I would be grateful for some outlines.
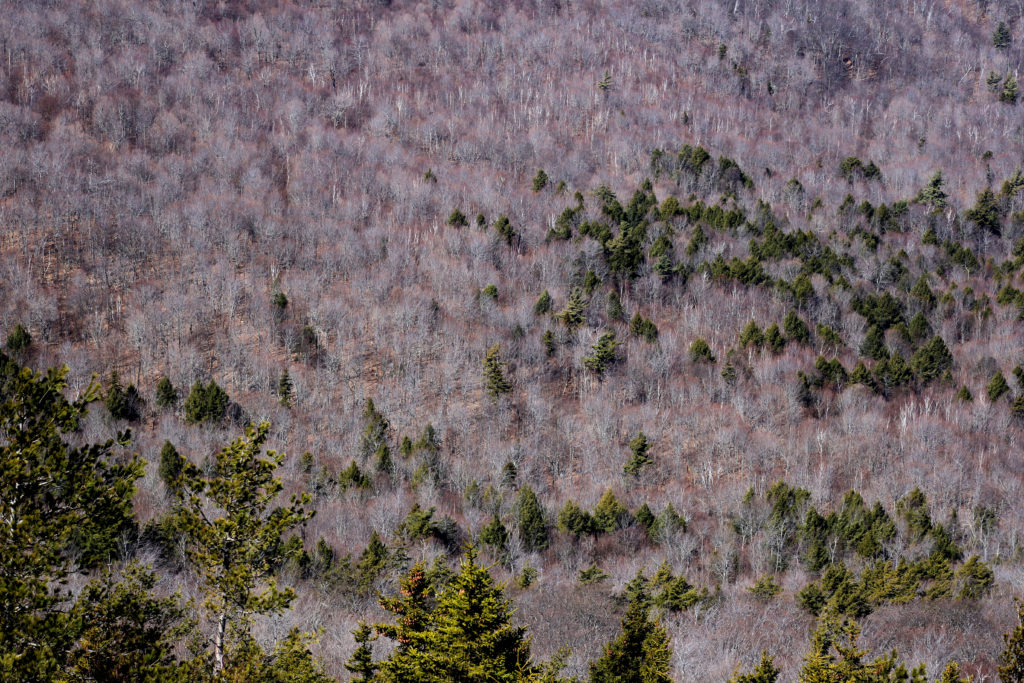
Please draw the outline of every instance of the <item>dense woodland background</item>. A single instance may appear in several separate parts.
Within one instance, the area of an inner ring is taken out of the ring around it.
[[[544,658],[569,645],[568,674],[582,675],[619,628],[624,586],[643,568],[652,577],[663,563],[693,592],[663,609],[677,680],[722,680],[771,652],[786,681],[795,678],[815,622],[805,588],[842,560],[856,578],[876,561],[920,563],[919,586],[845,610],[862,619],[862,646],[877,654],[893,649],[936,672],[953,659],[978,680],[991,680],[1024,583],[1022,485],[1024,250],[1024,121],[1016,90],[1024,43],[1024,2],[946,1],[543,1],[320,1],[0,2],[0,270],[0,331],[20,361],[35,368],[67,364],[70,396],[99,376],[109,401],[90,410],[80,438],[100,442],[129,426],[147,468],[133,501],[138,530],[124,537],[118,561],[138,556],[157,567],[164,592],[198,590],[159,523],[174,501],[159,466],[165,441],[199,467],[251,421],[270,421],[269,447],[284,452],[284,491],[314,494],[301,538],[311,559],[321,538],[334,558],[280,569],[298,597],[290,611],[255,625],[260,639],[280,639],[292,626],[323,631],[313,652],[343,681],[357,622],[383,619],[376,594],[394,594],[401,573],[418,559],[457,566],[461,545],[503,525],[509,538],[481,546]],[[195,383],[214,381],[231,399],[208,415],[186,400]],[[537,494],[549,539],[541,544],[522,527],[524,490]],[[872,547],[860,548],[865,530],[850,531],[878,501],[884,509]],[[369,573],[358,568],[375,531],[392,558]],[[963,567],[974,555],[994,574],[975,592]],[[815,532],[806,513],[841,515]],[[179,401],[156,391],[165,376]]]

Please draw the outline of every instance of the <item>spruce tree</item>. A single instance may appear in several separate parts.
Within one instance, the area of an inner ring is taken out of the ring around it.
[[[21,323],[17,323],[8,335],[6,342],[6,346],[12,353],[18,353],[26,349],[32,342],[31,336],[26,329]]]
[[[768,655],[767,652],[762,652],[761,660],[755,669],[749,674],[743,673],[737,673],[729,679],[729,683],[776,683],[781,670],[774,665],[773,658]]]
[[[538,316],[546,314],[552,309],[552,298],[547,289],[545,289],[538,298],[533,309],[533,313]]]
[[[641,584],[633,587],[632,594],[626,613],[621,622],[621,634],[605,646],[601,657],[590,665],[590,683],[670,683],[671,657],[668,634],[665,628],[649,619],[649,599],[645,587]]]
[[[993,46],[997,49],[1004,49],[1008,48],[1011,42],[1011,34],[1008,27],[1004,21],[999,21],[993,33],[992,40]]]
[[[591,354],[583,357],[583,362],[585,366],[596,374],[600,380],[610,366],[617,360],[616,348],[622,343],[615,339],[615,332],[609,331],[602,334],[598,340],[591,348]]]
[[[650,445],[645,434],[641,431],[629,442],[629,446],[632,456],[624,467],[625,474],[634,477],[638,476],[642,469],[653,462],[649,455],[649,451]]]
[[[807,344],[810,340],[810,330],[807,325],[797,314],[795,310],[790,310],[787,314],[784,320],[783,327],[787,341],[791,341],[800,344]]]
[[[572,290],[569,298],[564,309],[557,316],[570,332],[579,328],[585,321],[585,313],[587,305],[583,290],[577,287]]]
[[[358,646],[344,666],[354,676],[350,683],[372,683],[376,680],[375,675],[378,668],[372,657],[372,643],[375,639],[372,629],[365,623],[361,622],[353,634],[354,639]]]
[[[991,189],[987,187],[978,194],[975,205],[965,213],[965,217],[993,234],[997,235],[1001,234],[1001,211],[999,203]],[[1016,85],[1014,85],[1013,101],[1016,102]]]
[[[943,187],[944,181],[942,171],[939,170],[930,178],[927,185],[921,190],[917,196],[916,201],[927,205],[934,210],[940,210],[945,208],[948,196]]]
[[[998,370],[993,376],[987,386],[987,395],[990,401],[995,402],[1001,397],[1009,391],[1009,386],[1003,374]]]
[[[176,495],[180,490],[181,486],[180,477],[184,468],[185,461],[170,441],[165,441],[161,449],[158,473],[168,492]]]
[[[520,539],[525,549],[529,552],[538,552],[547,548],[549,542],[548,531],[544,516],[544,512],[535,493],[527,485],[521,489],[518,501],[518,525]]]
[[[282,373],[278,385],[278,395],[280,404],[285,407],[291,408],[294,392],[294,385],[286,368]]]
[[[1019,87],[1016,79],[1012,75],[1008,75],[1004,82],[1002,91],[1000,93],[999,98],[1000,102],[1007,104],[1014,105],[1017,103],[1019,92]]]
[[[486,389],[493,399],[497,399],[502,395],[511,392],[512,387],[505,377],[504,370],[505,365],[499,358],[500,348],[497,343],[487,351],[483,362],[484,370],[484,379]]]

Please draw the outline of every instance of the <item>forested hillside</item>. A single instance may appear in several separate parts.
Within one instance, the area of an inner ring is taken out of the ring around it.
[[[0,678],[12,680],[706,681],[1024,681],[1024,508],[1024,120],[1018,80],[1024,49],[1024,4],[1004,1],[455,1],[79,0],[0,4],[0,342]]]

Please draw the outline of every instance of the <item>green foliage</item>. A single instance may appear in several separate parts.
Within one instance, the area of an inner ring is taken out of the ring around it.
[[[541,340],[543,346],[545,350],[545,354],[548,358],[555,354],[556,346],[552,330],[548,329],[543,334]]]
[[[590,665],[590,683],[670,683],[671,653],[667,631],[659,624],[650,620],[647,592],[641,583],[634,591],[622,621],[620,635],[605,645],[601,656]]]
[[[1003,635],[1004,648],[999,657],[998,675],[1003,683],[1024,683],[1024,602],[1017,601],[1018,624],[1007,633]]]
[[[521,489],[518,501],[518,520],[519,536],[524,548],[529,552],[539,552],[547,548],[549,541],[548,530],[543,509],[536,495],[531,488],[525,486]]]
[[[155,401],[157,406],[164,409],[171,408],[177,405],[179,398],[178,392],[169,378],[165,375],[157,382]]]
[[[785,317],[783,324],[783,329],[787,340],[799,344],[808,344],[810,341],[810,330],[807,325],[797,314],[795,310],[790,310]]]
[[[352,683],[372,683],[375,679],[375,674],[379,667],[373,660],[372,649],[372,642],[376,639],[370,626],[361,621],[353,634],[354,639],[357,644],[357,648],[345,664],[346,670],[353,674]]]
[[[446,222],[448,226],[459,227],[468,227],[468,222],[467,217],[458,209],[454,209],[449,216]]]
[[[340,471],[338,478],[338,487],[342,492],[350,488],[363,489],[367,489],[371,487],[372,483],[370,479],[359,467],[355,460],[352,460],[349,465]]]
[[[630,323],[630,331],[633,335],[641,338],[650,343],[655,343],[658,338],[658,329],[654,323],[648,318],[643,317],[640,313],[636,313]]]
[[[294,385],[286,368],[282,373],[278,383],[278,395],[280,404],[285,407],[291,407],[294,396]]]
[[[13,353],[18,353],[25,350],[31,344],[32,340],[31,336],[26,329],[21,323],[17,323],[9,333],[6,340],[6,348]]]
[[[995,402],[1009,391],[1009,386],[1002,372],[997,371],[993,376],[987,386],[986,392],[990,401]]]
[[[549,177],[543,169],[539,169],[533,179],[532,184],[533,193],[539,192],[545,188],[549,181]]]
[[[160,452],[160,459],[158,469],[158,475],[168,491],[173,494],[177,494],[181,488],[181,483],[180,478],[183,472],[186,461],[178,452],[174,446],[170,441],[165,441]]]
[[[160,598],[153,595],[157,577],[146,568],[134,564],[127,567],[119,578],[108,571],[86,586],[68,616],[67,625],[68,635],[74,644],[63,666],[62,681],[187,681],[188,668],[176,660],[174,653],[175,643],[196,626],[187,617],[178,595]]]
[[[127,388],[122,386],[117,371],[112,371],[110,378],[107,391],[104,398],[105,405],[111,416],[115,419],[130,421],[135,421],[139,419],[143,401],[137,390],[133,384],[129,384]]]
[[[785,339],[776,323],[772,323],[764,332],[764,344],[773,354],[777,354],[783,351],[785,344]]]
[[[552,298],[547,289],[545,289],[538,298],[534,306],[533,311],[534,315],[540,316],[549,313],[552,307]]]
[[[0,527],[0,679],[11,681],[52,680],[66,652],[69,625],[67,580],[80,569],[97,565],[111,557],[121,536],[133,530],[131,498],[144,467],[137,457],[115,458],[115,441],[84,445],[76,434],[89,404],[99,398],[99,386],[91,383],[76,401],[68,401],[64,396],[66,369],[52,369],[43,374],[24,369],[0,351],[0,498],[4,523]],[[125,444],[129,435],[122,434],[117,442]]]
[[[771,574],[766,574],[758,579],[748,590],[758,600],[766,602],[771,600],[782,591],[782,587]]]
[[[560,321],[565,325],[568,330],[573,331],[580,327],[585,321],[585,313],[588,302],[585,298],[583,290],[577,287],[572,290],[565,307],[557,316]]]
[[[704,363],[713,364],[717,361],[707,342],[702,338],[697,338],[691,344],[689,350],[690,359],[694,363]]]
[[[274,473],[285,457],[273,451],[261,452],[269,431],[269,423],[246,427],[245,434],[218,452],[209,471],[205,472],[187,463],[180,478],[182,485],[175,522],[186,538],[189,562],[196,572],[205,595],[203,606],[214,624],[213,645],[214,672],[224,670],[233,649],[246,646],[253,616],[279,613],[289,607],[295,595],[291,588],[279,589],[273,578],[275,567],[295,556],[297,549],[282,543],[283,536],[313,516],[303,508],[311,501],[308,494],[292,495],[290,505],[270,507],[284,487]]]
[[[497,233],[507,244],[511,246],[518,235],[513,228],[507,216],[503,214],[498,217],[494,225],[494,228]]]
[[[279,313],[284,311],[290,302],[284,292],[279,289],[276,289],[271,296],[271,304]]]
[[[581,585],[589,585],[602,582],[608,579],[609,575],[598,567],[596,564],[592,563],[590,566],[579,571],[578,576],[578,580]]]
[[[571,535],[576,538],[595,531],[593,519],[590,514],[581,508],[574,501],[570,499],[563,506],[559,512],[557,520],[557,528],[560,532]]]
[[[602,77],[596,84],[599,90],[603,92],[606,92],[610,90],[614,87],[614,83],[610,73],[607,69]]]
[[[599,379],[603,377],[605,373],[611,365],[617,361],[616,349],[622,343],[615,339],[615,334],[612,330],[602,334],[597,341],[591,348],[591,354],[583,357],[583,362],[585,366],[597,375]]]
[[[951,368],[953,360],[952,356],[942,338],[936,335],[926,344],[919,349],[910,357],[910,365],[921,384],[927,384],[940,377],[943,373]]]
[[[994,574],[990,567],[982,562],[976,554],[962,564],[955,574],[955,580],[960,589],[956,595],[957,599],[977,600],[984,596],[994,584]]]
[[[629,442],[629,446],[632,456],[623,468],[626,475],[636,477],[645,466],[654,463],[649,454],[650,445],[645,434],[641,431]]]
[[[603,532],[612,532],[625,527],[632,523],[633,519],[627,508],[617,499],[610,488],[605,491],[594,510],[593,517],[593,526],[595,530]]]
[[[487,351],[483,362],[485,386],[488,393],[492,398],[496,399],[503,395],[511,392],[512,387],[505,377],[504,371],[505,363],[501,361],[499,356],[500,348],[497,343]]]
[[[992,38],[992,43],[995,48],[1000,49],[1006,49],[1010,46],[1011,40],[1011,34],[1008,27],[1004,21],[999,21],[993,33]]]
[[[606,308],[606,312],[609,319],[615,321],[624,319],[625,314],[624,311],[619,294],[613,289],[607,294]]]
[[[498,297],[498,290],[496,286],[492,283],[487,285],[480,290],[480,295],[486,299],[492,300],[496,300]]]
[[[207,386],[198,381],[193,385],[190,392],[183,405],[183,412],[186,422],[192,424],[215,423],[220,422],[226,416],[229,400],[227,393],[217,385],[212,378]]]
[[[417,564],[402,583],[402,598],[382,600],[382,607],[396,615],[396,624],[378,624],[378,633],[396,641],[398,646],[391,655],[380,663],[376,679],[382,683],[439,683],[453,681],[472,683],[514,682],[535,680],[540,668],[531,660],[530,643],[525,628],[512,625],[512,605],[504,595],[502,586],[495,583],[485,568],[476,563],[476,551],[470,549],[454,579],[437,596],[435,605],[431,597],[433,590],[424,575],[422,564]]]
[[[1012,74],[1007,76],[1003,84],[1003,88],[999,96],[999,101],[1005,104],[1016,105],[1019,95],[1019,87],[1017,81]]]
[[[999,203],[990,187],[987,187],[978,194],[975,205],[965,213],[965,217],[990,232],[997,235],[1001,233],[1001,211]],[[1016,85],[1014,85],[1012,97],[1014,102],[1016,101]]]
[[[492,548],[497,552],[503,552],[506,548],[508,537],[508,531],[502,523],[500,519],[495,514],[492,519],[481,531],[480,538],[481,542]]]
[[[752,672],[748,674],[736,672],[730,679],[728,683],[776,683],[781,670],[774,665],[774,660],[766,652],[762,652],[761,660]]]
[[[966,385],[962,385],[956,394],[956,398],[961,401],[966,402],[973,402],[973,396],[970,391]]]
[[[941,169],[935,173],[929,180],[927,185],[921,189],[915,201],[928,205],[933,210],[940,210],[945,208],[948,196],[943,188],[944,181]]]
[[[876,325],[872,325],[860,347],[860,355],[876,360],[887,360],[889,356],[888,350],[885,345],[883,333],[880,327]]]
[[[760,328],[754,320],[750,320],[741,332],[738,339],[741,348],[753,347],[758,350],[764,345],[765,339],[764,334]]]
[[[382,413],[378,412],[372,399],[368,397],[363,413],[364,428],[360,438],[359,451],[360,460],[364,462],[378,451],[381,445],[385,443],[390,433],[390,423]]]

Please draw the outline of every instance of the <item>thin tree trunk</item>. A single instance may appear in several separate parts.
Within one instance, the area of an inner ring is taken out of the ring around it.
[[[225,636],[227,621],[227,613],[222,613],[218,619],[218,625],[214,645],[215,650],[214,653],[215,658],[214,671],[218,673],[224,670],[224,656]]]

